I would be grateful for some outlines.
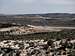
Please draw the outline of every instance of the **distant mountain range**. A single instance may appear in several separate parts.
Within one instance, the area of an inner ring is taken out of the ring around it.
[[[12,15],[6,15],[0,14],[0,23],[14,23],[24,25],[28,24],[33,25],[34,25],[38,26],[36,25],[41,26],[75,26],[75,14],[63,13],[48,13],[46,14],[26,14]]]

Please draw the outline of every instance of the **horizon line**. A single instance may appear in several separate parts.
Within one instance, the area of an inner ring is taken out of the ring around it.
[[[58,13],[65,14],[75,14],[75,13],[72,13],[68,12],[70,13],[62,12],[53,12],[49,13],[18,13],[12,14],[14,13],[10,14],[5,14],[7,13],[3,14],[5,13],[0,13],[0,15],[19,15],[30,14],[57,14],[55,13],[60,14]]]

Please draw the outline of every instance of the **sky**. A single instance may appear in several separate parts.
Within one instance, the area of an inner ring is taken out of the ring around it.
[[[46,13],[75,13],[75,0],[0,0],[0,14],[33,14]]]

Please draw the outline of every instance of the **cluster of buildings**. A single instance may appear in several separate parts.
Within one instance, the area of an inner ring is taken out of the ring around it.
[[[27,25],[27,27],[25,26],[20,26],[12,27],[4,28],[0,28],[0,34],[3,35],[1,34],[6,35],[22,35],[35,33],[42,32],[48,32],[48,30],[42,29],[40,27],[30,26],[32,25]]]

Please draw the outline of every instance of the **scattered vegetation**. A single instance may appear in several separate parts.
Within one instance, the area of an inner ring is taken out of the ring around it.
[[[7,40],[6,39],[16,40],[19,39],[17,40],[21,39],[19,40],[24,39],[22,40],[27,39],[47,39],[45,40],[50,39],[54,39],[59,40],[65,38],[74,38],[75,36],[75,30],[62,30],[64,31],[54,32],[42,32],[31,34],[19,35],[10,35],[9,32],[0,32],[0,37],[1,39],[0,40],[5,40],[3,39]],[[7,34],[6,35],[6,33],[7,33]]]

